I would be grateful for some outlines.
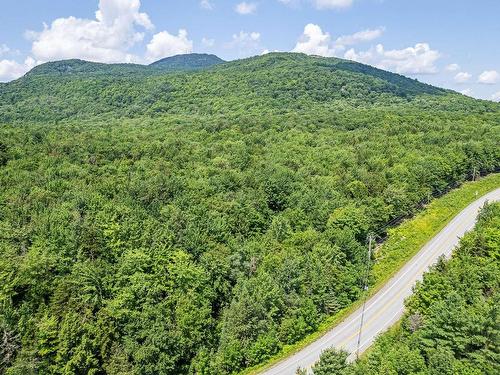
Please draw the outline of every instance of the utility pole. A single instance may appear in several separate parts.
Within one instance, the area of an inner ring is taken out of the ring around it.
[[[476,167],[474,165],[473,170],[472,181],[477,181],[479,176],[478,176],[479,174]]]
[[[360,323],[357,345],[356,358],[359,359],[360,346],[361,342],[362,332],[363,325],[367,299],[368,297],[368,287],[370,268],[372,252],[372,247],[373,235],[371,232],[368,236],[368,249],[366,265],[366,269],[364,283],[364,294],[365,292],[364,298],[361,316]]]

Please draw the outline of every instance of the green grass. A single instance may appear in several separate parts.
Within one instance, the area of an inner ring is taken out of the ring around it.
[[[461,211],[475,200],[500,186],[500,174],[492,174],[474,182],[467,182],[458,188],[433,201],[414,217],[405,221],[398,226],[390,230],[387,240],[376,250],[376,262],[372,271],[372,277],[373,285],[368,292],[369,296],[374,295],[392,277],[431,239],[440,231]],[[274,356],[267,362],[241,372],[240,375],[254,375],[270,367],[278,362],[299,351],[325,334],[362,305],[362,298],[346,308],[325,320],[316,332],[306,337],[302,340],[292,345],[285,346],[280,353]]]

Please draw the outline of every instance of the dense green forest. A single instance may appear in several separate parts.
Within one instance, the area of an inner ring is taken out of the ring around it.
[[[298,54],[273,54],[222,64],[196,71],[154,71],[144,68],[93,65],[67,70],[64,62],[46,64],[19,80],[0,86],[0,332],[2,338],[0,372],[8,374],[230,374],[260,362],[317,329],[322,321],[358,298],[361,293],[366,236],[369,231],[382,232],[394,219],[411,214],[430,198],[472,177],[474,170],[483,174],[500,169],[500,104],[472,99],[374,68],[339,59],[309,57]]]
[[[188,55],[177,55],[159,60],[149,65],[144,65],[127,63],[115,64],[108,64],[92,62],[77,59],[57,61],[39,65],[30,71],[21,81],[28,81],[32,87],[35,77],[55,78],[79,76],[81,78],[98,77],[102,78],[105,76],[109,78],[126,77],[140,77],[165,75],[166,73],[202,70],[224,63],[223,60],[214,55],[202,54],[190,54]],[[50,83],[55,84],[52,80]]]
[[[222,117],[242,126],[242,116],[263,120],[271,116],[290,115],[309,117],[312,123],[328,121],[345,126],[346,120],[350,110],[358,108],[370,112],[374,108],[390,108],[396,112],[414,109],[429,111],[466,112],[470,114],[497,114],[499,105],[488,101],[479,101],[371,67],[340,59],[312,57],[299,54],[274,53],[263,56],[217,65],[211,68],[193,72],[175,71],[165,72],[154,64],[148,67],[128,64],[107,65],[73,60],[51,63],[39,66],[25,77],[6,85],[0,85],[0,122],[9,123],[19,121],[40,121],[53,123],[70,118],[86,119],[95,118],[181,116]],[[354,127],[359,125],[355,119],[348,125]]]
[[[405,374],[436,375],[494,375],[500,373],[500,273],[499,269],[500,251],[500,203],[494,203],[483,208],[476,229],[465,236],[451,260],[441,259],[416,287],[415,292],[406,302],[407,311],[400,326],[381,336],[365,358],[352,365],[346,365],[347,354],[334,350],[327,350],[314,368],[314,375],[376,375]]]

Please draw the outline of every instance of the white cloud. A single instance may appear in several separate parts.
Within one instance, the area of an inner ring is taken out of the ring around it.
[[[132,54],[131,49],[144,40],[146,31],[152,31],[154,27],[148,15],[140,11],[141,0],[100,0],[93,20],[73,17],[61,18],[55,20],[49,25],[44,24],[44,28],[41,32],[27,31],[26,36],[33,40],[32,47],[32,53],[37,60],[48,61],[75,58],[108,63],[121,62],[145,62],[173,55],[192,52],[193,42],[187,38],[187,30],[180,30],[177,36],[165,31],[155,33],[147,45],[145,57]],[[201,1],[200,6],[211,6],[211,1]]]
[[[454,78],[454,81],[458,83],[464,83],[469,81],[472,76],[472,75],[467,72],[460,72],[456,74]]]
[[[208,47],[213,47],[215,45],[215,41],[216,40],[204,37],[203,37],[201,41],[203,46]]]
[[[237,49],[240,57],[248,56],[257,54],[262,48],[260,44],[261,36],[260,32],[249,32],[241,31],[237,34],[233,34],[230,42],[225,45],[226,48]]]
[[[248,3],[244,1],[236,5],[235,10],[238,13],[242,15],[246,15],[253,14],[256,12],[257,8],[257,4],[255,3]]]
[[[458,64],[454,63],[450,64],[445,67],[445,70],[451,72],[457,71],[461,68],[460,67]]]
[[[305,26],[304,30],[292,52],[298,52],[313,55],[317,55],[329,57],[338,55],[349,46],[373,40],[380,37],[386,29],[382,27],[375,29],[369,29],[357,32],[353,34],[340,36],[333,42],[331,36],[328,32],[323,32],[320,26],[312,23]]]
[[[78,18],[73,16],[55,19],[50,25],[45,24],[42,31],[26,31],[25,36],[32,41],[32,57],[27,58],[23,63],[5,59],[0,61],[0,80],[9,80],[17,78],[25,73],[35,65],[46,61],[50,61],[75,58],[106,63],[121,62],[145,62],[173,55],[193,52],[193,42],[188,39],[186,30],[179,30],[178,35],[173,35],[166,31],[162,31],[155,34],[147,45],[144,57],[132,54],[131,49],[145,39],[145,33],[153,30],[154,26],[146,13],[140,11],[141,0],[100,0],[95,15],[95,19]],[[4,45],[0,45],[0,54],[13,52]]]
[[[201,0],[200,3],[200,7],[206,10],[213,10],[214,7],[211,1],[209,0]]]
[[[317,55],[329,57],[334,56],[335,52],[334,48],[331,44],[331,35],[327,32],[323,32],[320,26],[313,24],[307,24],[304,29],[303,33],[299,39],[296,45],[292,51],[293,52],[303,53],[311,55]]]
[[[344,35],[339,37],[333,41],[331,35],[327,32],[322,30],[320,26],[311,23],[305,26],[303,33],[291,52],[297,52],[328,57],[337,56],[342,52],[344,58],[376,66],[382,69],[389,70],[399,73],[406,74],[429,74],[438,72],[435,64],[441,56],[439,52],[430,48],[429,44],[425,43],[419,43],[412,47],[408,47],[400,50],[385,50],[384,46],[380,44],[365,51],[356,51],[353,47],[345,52],[346,46],[352,46],[361,43],[372,41],[382,36],[385,30],[384,27],[363,30],[350,35]]]
[[[340,36],[340,37],[336,39],[335,44],[341,46],[348,46],[370,41],[378,38],[382,36],[385,30],[386,29],[382,27],[375,29],[369,29],[357,32],[353,34],[349,35]]]
[[[494,84],[500,81],[500,74],[496,71],[493,70],[489,71],[485,71],[481,73],[478,79],[478,82],[484,84]]]
[[[193,42],[187,38],[188,34],[186,30],[180,29],[177,36],[171,34],[166,31],[163,31],[154,35],[152,39],[147,46],[146,58],[150,61],[154,61],[163,58],[175,55],[190,53],[193,49]]]
[[[497,92],[491,95],[491,100],[496,102],[500,102],[500,91]]]
[[[367,64],[373,65],[379,68],[402,74],[430,74],[437,73],[436,61],[440,58],[441,54],[436,50],[432,50],[428,43],[418,43],[413,47],[409,47],[399,50],[386,50],[382,44],[378,44],[377,46],[366,51],[358,52],[353,49],[348,50],[344,55],[345,58]]]
[[[137,57],[129,53],[129,49],[144,38],[144,33],[136,30],[137,26],[150,31],[154,27],[147,14],[139,11],[141,5],[140,0],[100,0],[95,20],[72,17],[55,19],[50,26],[45,24],[42,32],[27,32],[28,36],[33,39],[32,52],[37,59],[46,61],[73,58],[79,58],[93,61],[106,62],[138,61]]]
[[[21,76],[27,72],[27,70],[24,65],[12,60],[3,59],[5,60],[0,60],[0,82],[10,81],[17,78]]]
[[[276,49],[271,51],[272,50],[266,49],[264,49],[261,53],[261,55],[265,55],[273,52],[280,52],[280,51]]]
[[[469,88],[463,90],[461,90],[460,93],[467,96],[472,97],[473,95],[473,91]]]
[[[312,0],[313,3],[317,9],[331,9],[342,8],[346,8],[351,6],[353,2],[353,0]]]
[[[23,63],[19,63],[13,60],[0,60],[0,81],[3,82],[8,81],[19,78],[38,64],[32,57],[27,57]]]

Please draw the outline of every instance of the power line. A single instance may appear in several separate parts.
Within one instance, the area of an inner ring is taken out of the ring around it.
[[[364,297],[362,310],[360,324],[358,337],[357,344],[356,358],[359,359],[360,344],[362,335],[362,331],[366,306],[368,295],[368,284],[369,280],[370,268],[372,252],[372,247],[373,235],[371,232],[368,236],[368,248],[366,264],[366,269],[364,281]]]
[[[359,358],[360,347],[366,307],[368,296],[368,285],[371,266],[372,250],[372,243],[376,238],[383,239],[381,237],[387,228],[391,227],[400,221],[411,216],[408,214],[404,214],[391,220],[374,232],[370,232],[367,237],[368,249],[366,263],[366,269],[364,277],[364,296],[359,330],[357,343],[356,358]],[[429,192],[427,196],[427,203],[429,203],[432,196],[439,197],[460,184],[450,184],[442,190],[437,188],[433,192]],[[475,166],[473,167],[472,176],[472,181],[476,181],[480,177],[480,173]],[[423,202],[418,204],[418,206],[423,205]]]

